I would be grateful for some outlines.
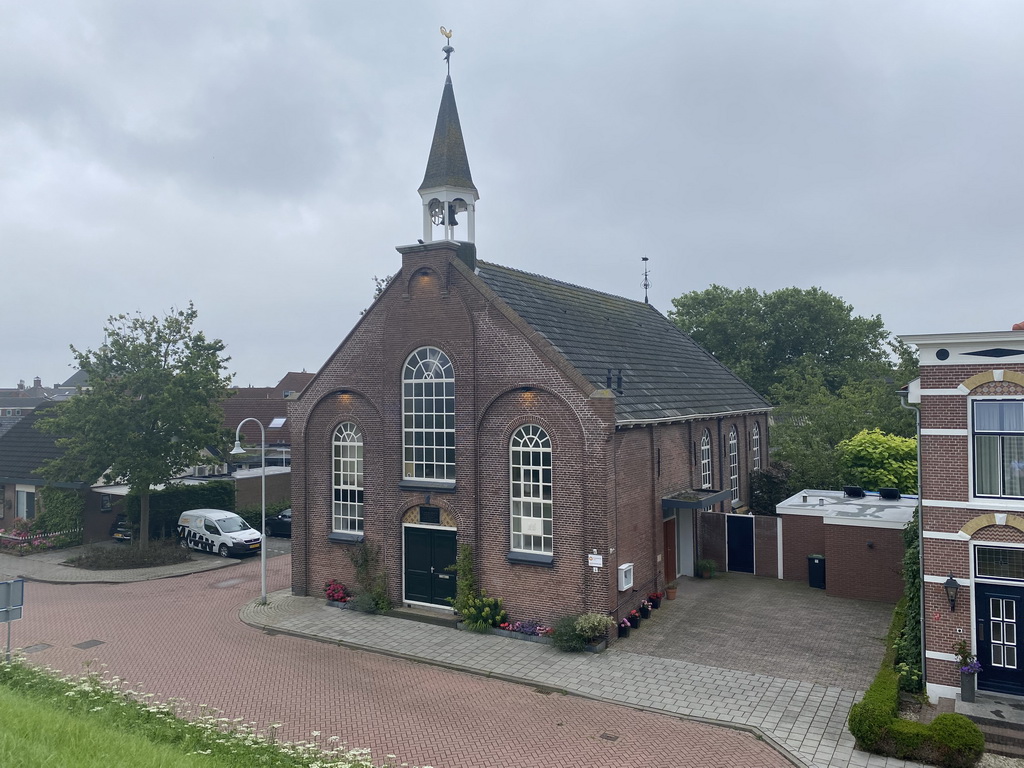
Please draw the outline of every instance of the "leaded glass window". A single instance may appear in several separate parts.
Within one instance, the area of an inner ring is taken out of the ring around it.
[[[553,545],[552,526],[552,455],[550,439],[546,432],[536,425],[524,425],[513,434],[510,445],[511,550],[545,554],[551,554]]]
[[[355,423],[344,422],[335,430],[333,442],[333,510],[332,527],[335,532],[361,533],[364,527],[363,502],[363,441],[361,431]]]
[[[711,439],[710,432],[706,429],[702,435],[701,444],[701,488],[711,488],[712,484],[712,468]]]
[[[728,439],[728,449],[730,480],[731,497],[733,501],[738,501],[740,497],[739,478],[738,435],[735,425],[730,431]]]
[[[405,478],[445,481],[455,481],[455,383],[453,367],[445,353],[434,347],[424,347],[413,353],[407,360],[403,373],[403,473]]]
[[[755,470],[761,470],[761,464],[760,433],[759,425],[756,421],[753,425],[751,436],[751,452],[752,468]]]

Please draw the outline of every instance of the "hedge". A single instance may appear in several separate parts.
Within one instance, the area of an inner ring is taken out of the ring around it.
[[[902,630],[905,619],[905,602],[901,601],[896,609],[886,642],[886,651],[880,670],[861,701],[852,706],[849,718],[849,728],[860,749],[878,754],[930,763],[948,768],[969,768],[977,763],[984,749],[984,739],[977,725],[962,715],[951,713],[939,715],[929,724],[899,719],[899,678],[894,668],[895,642]]]
[[[232,481],[216,480],[196,485],[176,485],[170,484],[164,489],[150,493],[150,538],[174,538],[177,534],[177,523],[181,512],[193,509],[211,508],[235,511],[235,487]],[[128,494],[125,503],[125,510],[134,526],[138,526],[140,514],[140,498],[134,494]]]

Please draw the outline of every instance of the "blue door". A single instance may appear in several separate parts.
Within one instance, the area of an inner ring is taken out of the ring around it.
[[[1024,594],[1024,588],[978,583],[976,587],[977,655],[982,667],[977,680],[979,689],[1020,695],[1024,693],[1024,674],[1019,653],[1018,619]]]
[[[727,570],[754,574],[754,546],[753,517],[749,515],[727,515]]]

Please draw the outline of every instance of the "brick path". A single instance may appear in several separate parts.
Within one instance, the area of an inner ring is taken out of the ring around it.
[[[273,722],[283,723],[283,739],[338,736],[352,746],[370,747],[378,761],[393,753],[401,761],[444,768],[455,766],[690,766],[770,768],[791,765],[783,756],[749,733],[562,694],[414,662],[284,635],[263,633],[239,622],[237,611],[259,593],[259,561],[248,561],[233,568],[158,581],[117,584],[27,584],[26,617],[12,627],[15,646],[50,645],[27,655],[31,661],[76,673],[87,667],[118,675],[161,699],[176,698],[222,710],[226,716],[246,718],[262,728]],[[633,654],[618,654],[634,660],[626,676],[605,680],[605,684],[642,693],[661,674],[660,667]],[[278,593],[269,607],[251,606],[247,609],[278,621],[300,621],[310,613],[303,600]],[[471,636],[470,641],[502,641],[508,649],[502,662],[508,674],[530,673],[530,648],[550,649],[500,638]],[[577,664],[601,665],[610,652],[600,657],[561,657],[553,668],[562,672],[566,686],[575,680]],[[270,590],[287,588],[290,558],[279,557],[268,562]],[[429,626],[446,634],[425,636],[436,652],[444,653],[466,634]],[[328,617],[394,623],[407,627],[407,622],[334,610]],[[83,650],[74,646],[94,639],[103,643]],[[799,690],[786,691],[784,683],[777,695],[794,697]],[[472,666],[476,657],[452,660]],[[725,697],[719,703],[729,711]]]

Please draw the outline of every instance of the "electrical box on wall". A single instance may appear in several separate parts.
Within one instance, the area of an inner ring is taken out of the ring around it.
[[[632,588],[633,584],[633,563],[626,563],[618,566],[618,591],[624,591]]]

